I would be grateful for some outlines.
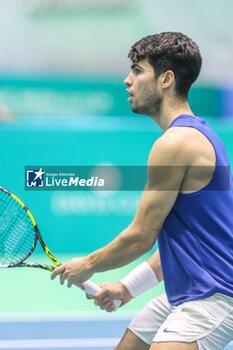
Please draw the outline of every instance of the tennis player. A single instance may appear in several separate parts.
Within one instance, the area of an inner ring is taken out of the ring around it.
[[[108,311],[113,311],[113,305],[109,298],[120,298],[124,304],[155,285],[163,279],[166,293],[150,301],[138,315],[133,319],[116,349],[121,350],[220,350],[233,339],[233,186],[232,177],[229,171],[229,161],[221,140],[203,119],[193,113],[187,101],[189,89],[197,78],[201,69],[202,59],[197,44],[183,33],[169,32],[144,37],[132,46],[128,56],[132,60],[131,70],[125,81],[132,110],[136,113],[148,115],[160,126],[164,133],[154,144],[149,155],[148,164],[148,180],[133,222],[109,244],[85,257],[71,260],[56,269],[52,275],[52,279],[59,275],[61,284],[68,279],[68,287],[77,284],[81,285],[95,273],[117,268],[129,263],[150,250],[157,239],[159,248],[151,258],[137,267],[119,283],[102,285],[103,290],[97,294],[96,303]]]

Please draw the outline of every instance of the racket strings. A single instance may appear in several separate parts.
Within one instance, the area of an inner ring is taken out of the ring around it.
[[[13,198],[7,193],[0,191],[0,264],[3,265],[16,264],[21,261],[30,254],[34,247],[35,239],[35,232],[31,221],[24,208]]]

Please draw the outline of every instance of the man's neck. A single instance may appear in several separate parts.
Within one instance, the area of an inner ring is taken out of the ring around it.
[[[182,114],[187,114],[192,116],[195,117],[188,103],[188,101],[173,100],[173,101],[164,102],[162,107],[160,116],[152,116],[152,118],[159,126],[164,132],[168,129],[169,126],[176,117]]]

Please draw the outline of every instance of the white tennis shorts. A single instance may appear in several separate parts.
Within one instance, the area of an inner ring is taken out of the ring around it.
[[[166,295],[164,294],[150,301],[133,319],[128,328],[141,339],[149,345],[153,342],[185,342],[189,343],[197,341],[199,350],[223,350],[228,343],[233,340],[233,298],[217,293],[210,297],[205,299],[186,302],[176,307],[169,304]]]

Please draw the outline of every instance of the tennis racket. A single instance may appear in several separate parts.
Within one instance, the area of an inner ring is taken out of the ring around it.
[[[45,243],[42,237],[35,219],[28,207],[14,194],[0,186],[0,268],[25,267],[40,268],[51,272],[58,266],[62,264],[52,253]],[[33,262],[25,262],[32,254],[36,247],[38,242],[39,242],[45,253],[53,264],[53,265],[44,264]],[[97,292],[101,290],[101,287],[89,280],[82,284],[83,285],[87,294],[95,296]],[[115,310],[120,306],[121,302],[120,300],[114,300]]]

